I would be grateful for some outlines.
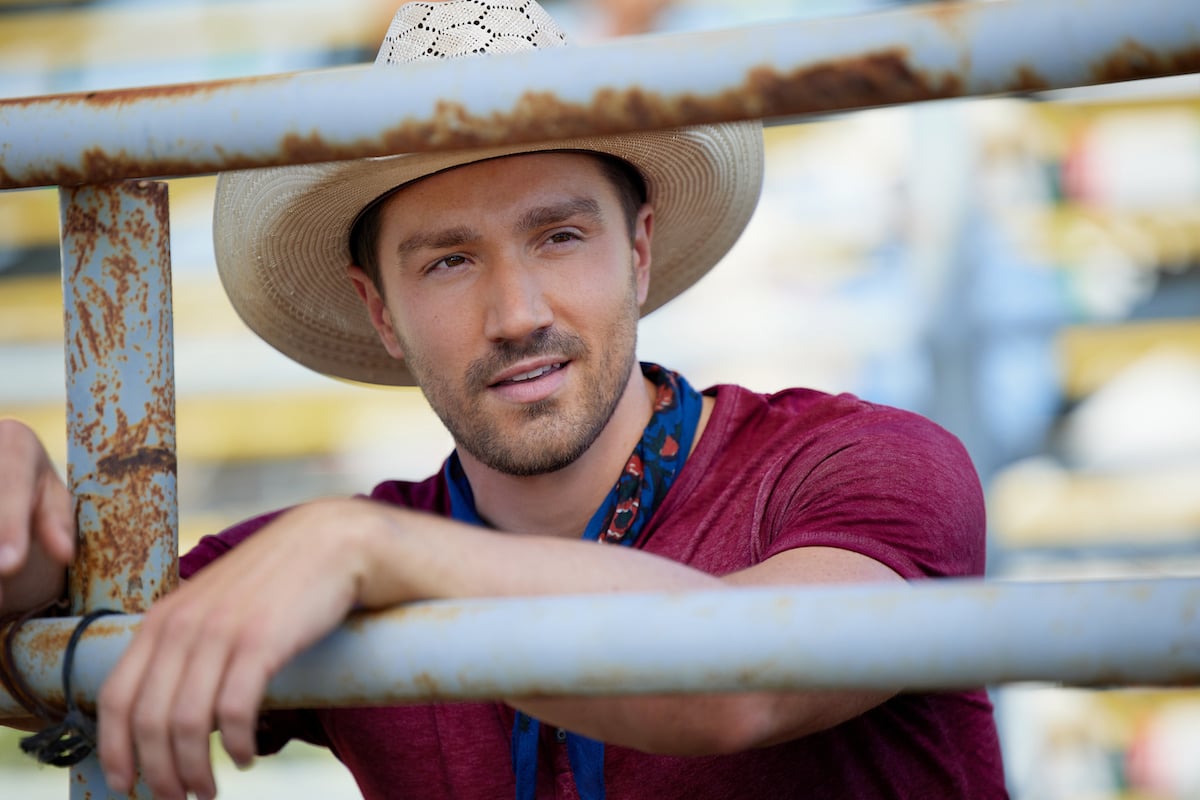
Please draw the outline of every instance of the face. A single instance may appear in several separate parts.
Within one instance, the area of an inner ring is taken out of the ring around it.
[[[580,154],[546,153],[507,157],[461,167],[414,182],[388,199],[382,209],[378,248],[382,296],[361,271],[350,271],[384,345],[395,358],[403,358],[460,449],[492,469],[514,475],[537,475],[561,469],[579,458],[606,428],[636,368],[636,326],[649,280],[651,211],[643,207],[631,238],[616,191],[593,158]]]

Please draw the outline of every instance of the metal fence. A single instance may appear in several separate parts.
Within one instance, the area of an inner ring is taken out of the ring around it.
[[[0,189],[60,185],[66,327],[70,488],[77,502],[80,547],[69,585],[75,614],[112,606],[136,615],[177,580],[171,283],[166,185],[137,179],[756,118],[779,122],[835,111],[946,98],[1036,91],[1200,71],[1200,21],[1193,0],[1002,0],[976,4],[943,4],[884,13],[697,34],[669,35],[490,59],[426,63],[387,70],[357,67],[265,78],[0,101]],[[825,587],[617,598],[579,614],[580,597],[429,603],[356,618],[284,669],[269,686],[268,708],[552,693],[604,693],[822,687],[948,688],[1033,679],[1088,685],[1132,684],[1195,685],[1200,677],[1200,580],[1023,584],[934,580],[900,589]],[[62,702],[58,680],[65,641],[78,618],[32,621],[17,636],[17,664],[42,698]],[[80,645],[75,682],[84,701],[92,700],[138,621],[126,615],[93,624]],[[78,767],[71,796],[109,796],[95,760]],[[0,718],[20,716],[17,701],[0,691]],[[497,653],[516,654],[498,668]]]

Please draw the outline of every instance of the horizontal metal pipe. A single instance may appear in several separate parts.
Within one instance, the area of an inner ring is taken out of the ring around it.
[[[356,617],[287,665],[270,683],[266,704],[271,707],[372,705],[420,700],[767,689],[898,687],[914,690],[948,689],[1032,680],[1082,685],[1196,685],[1200,680],[1200,578],[1147,581],[1031,583],[942,580],[907,585],[746,589],[659,595],[630,594],[429,602]],[[61,702],[60,674],[63,649],[75,619],[32,622],[17,635],[17,664],[38,692],[51,702]],[[92,700],[127,644],[139,617],[103,618],[90,627],[78,650],[73,681],[85,703]],[[12,699],[0,692],[0,718],[20,714]]]
[[[753,118],[774,118],[942,98],[1044,90],[1200,71],[1200,20],[1194,0],[999,0],[985,3],[940,3],[890,12],[706,32],[632,38],[590,47],[547,49],[501,57],[417,63],[385,71],[363,66],[261,78],[0,101],[0,189],[183,174],[543,140]]]

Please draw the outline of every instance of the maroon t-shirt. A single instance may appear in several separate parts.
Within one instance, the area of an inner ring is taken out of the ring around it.
[[[983,575],[985,522],[982,492],[970,459],[956,438],[920,416],[856,399],[797,389],[764,396],[735,386],[720,386],[708,428],[638,543],[644,549],[718,576],[741,570],[794,547],[823,546],[854,550],[886,565],[907,579]],[[610,798],[839,798],[1006,798],[993,711],[984,691],[902,694],[840,726],[783,744],[727,756],[675,757],[649,755],[613,745],[605,746],[605,781]],[[264,716],[259,748],[270,753],[295,737],[328,747],[349,767],[366,798],[490,798],[514,796],[510,748],[514,711],[500,702],[274,712]],[[538,798],[577,798],[565,747],[550,726],[543,726],[539,757]],[[449,515],[448,490],[440,473],[418,483],[391,481],[375,487],[372,499]],[[253,519],[200,542],[181,562],[186,578],[263,526],[274,514]]]

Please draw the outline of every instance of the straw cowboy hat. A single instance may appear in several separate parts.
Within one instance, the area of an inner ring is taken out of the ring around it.
[[[414,381],[406,366],[385,352],[344,269],[352,260],[349,242],[351,228],[361,212],[395,187],[441,170],[497,156],[551,150],[597,151],[626,160],[642,173],[655,214],[651,282],[643,313],[654,310],[694,283],[723,257],[745,228],[759,196],[762,177],[762,133],[757,121],[441,153],[419,153],[332,163],[265,169],[223,174],[219,180],[215,203],[214,240],[218,272],[234,307],[251,329],[287,356],[312,369],[331,376],[375,384],[412,385]],[[510,52],[565,45],[561,29],[534,0],[454,0],[442,3],[409,3],[396,12],[375,64],[400,64],[419,59]]]

